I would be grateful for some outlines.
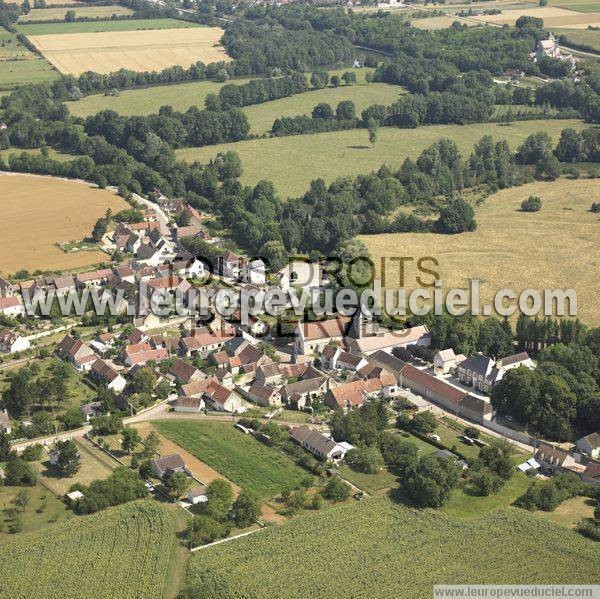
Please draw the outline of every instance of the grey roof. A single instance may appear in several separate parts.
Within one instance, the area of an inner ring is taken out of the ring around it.
[[[317,452],[323,455],[327,454],[337,446],[336,442],[317,431],[312,430],[302,426],[293,428],[290,433],[293,439],[299,443],[308,445]]]
[[[468,358],[460,364],[460,369],[470,370],[479,375],[487,377],[491,374],[492,369],[494,368],[495,362],[490,358],[481,354],[479,354]]]
[[[591,447],[596,448],[600,447],[600,433],[598,432],[594,432],[580,439],[579,441],[583,441],[585,440]]]
[[[493,411],[491,404],[482,399],[470,394],[469,394],[459,400],[458,405],[460,409],[467,410],[471,412],[482,416],[488,414]]]
[[[168,470],[175,470],[185,468],[185,463],[179,454],[173,454],[166,456],[153,460],[152,463],[154,465],[162,472],[166,472]]]
[[[268,401],[276,391],[276,390],[268,386],[262,385],[259,381],[254,381],[249,390],[249,394],[260,398],[266,401]]]
[[[529,359],[529,356],[527,352],[520,352],[522,353],[515,354],[501,359],[501,366],[508,366],[512,364],[524,361]]]
[[[288,384],[283,386],[281,390],[285,392],[287,395],[291,395],[294,393],[304,394],[319,389],[326,379],[323,377],[318,378],[314,378],[303,380]]]
[[[407,363],[384,351],[380,350],[369,356],[369,362],[375,363],[377,365],[382,367],[391,372],[397,377],[402,369]]]

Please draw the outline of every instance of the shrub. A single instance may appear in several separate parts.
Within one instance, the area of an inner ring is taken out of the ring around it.
[[[536,212],[542,209],[542,201],[540,197],[534,196],[529,196],[529,198],[521,203],[521,212]]]

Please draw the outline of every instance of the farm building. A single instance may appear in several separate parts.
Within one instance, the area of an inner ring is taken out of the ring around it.
[[[187,413],[198,413],[202,412],[205,406],[205,403],[203,399],[198,397],[188,397],[184,396],[178,398],[175,402],[172,409],[176,412]]]
[[[190,489],[187,494],[187,499],[191,504],[195,505],[199,503],[203,503],[208,501],[207,490],[209,485],[200,485],[202,486],[197,486]]]
[[[257,381],[255,381],[248,390],[248,399],[260,406],[266,407],[273,406],[281,406],[282,402],[281,395],[278,391]]]
[[[600,433],[596,432],[584,437],[578,440],[576,444],[577,449],[586,455],[592,458],[598,458],[600,455]]]
[[[298,322],[295,333],[295,342],[296,350],[299,355],[307,355],[313,353],[320,353],[330,343],[336,341],[341,342],[346,333],[350,323],[350,318],[339,316],[337,318],[316,322]]]
[[[345,442],[339,443],[317,431],[302,426],[291,428],[290,434],[292,439],[311,453],[321,459],[327,461],[338,461],[343,459],[348,451],[355,447]]]

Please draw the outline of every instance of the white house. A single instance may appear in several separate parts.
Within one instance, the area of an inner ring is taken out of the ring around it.
[[[595,432],[584,437],[578,440],[576,444],[577,449],[586,455],[592,458],[596,458],[600,457],[600,432]]]
[[[265,268],[264,262],[260,259],[255,259],[250,262],[244,266],[243,270],[244,276],[245,281],[250,284],[263,285],[266,283]]]
[[[5,353],[14,353],[26,350],[30,348],[30,344],[29,340],[9,330],[0,331],[0,352]]]
[[[207,493],[208,485],[204,485],[200,486],[194,487],[188,491],[187,496],[188,502],[194,505],[199,503],[203,503],[208,501],[208,497]]]
[[[6,316],[15,317],[20,316],[25,314],[25,310],[24,307],[19,300],[17,296],[9,296],[7,297],[0,297],[0,313]]]
[[[295,441],[311,453],[324,461],[338,461],[343,459],[348,451],[354,447],[347,443],[339,443],[317,431],[302,426],[291,428],[290,434],[293,440]]]

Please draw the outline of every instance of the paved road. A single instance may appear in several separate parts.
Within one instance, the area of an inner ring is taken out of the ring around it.
[[[157,204],[137,194],[133,194],[133,198],[138,202],[145,205],[148,208],[155,209],[161,232],[164,237],[173,247],[174,243],[171,230],[169,226],[169,218],[162,208]]]

